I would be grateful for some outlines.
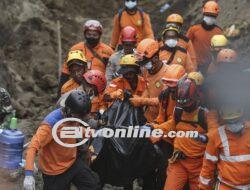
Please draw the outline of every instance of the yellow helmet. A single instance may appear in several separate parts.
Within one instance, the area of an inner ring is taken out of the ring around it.
[[[74,51],[70,51],[68,54],[67,58],[67,62],[68,66],[72,64],[68,64],[73,60],[78,60],[81,61],[77,64],[82,65],[85,63],[87,63],[87,60],[85,56],[82,51],[78,50],[72,50]]]
[[[244,114],[244,110],[242,108],[235,106],[237,107],[233,106],[222,106],[222,108],[220,110],[220,115],[221,119],[223,119],[225,121],[232,121],[237,120],[242,118]]]
[[[162,35],[163,37],[167,31],[174,31],[178,33],[179,35],[180,31],[180,28],[179,27],[172,24],[168,24],[170,25],[167,25],[165,29],[163,30]]]
[[[189,73],[187,77],[194,80],[197,86],[201,86],[203,84],[204,80],[204,78],[201,72],[193,72]]]
[[[227,46],[228,45],[228,41],[226,37],[223,35],[214,35],[211,40],[211,47],[214,48],[222,48]]]
[[[182,16],[178,14],[172,14],[168,16],[166,20],[167,23],[178,23],[182,25],[183,25],[183,23],[184,21]]]
[[[135,56],[133,54],[130,54],[123,56],[120,61],[120,66],[138,66],[139,68],[139,65],[137,64]]]

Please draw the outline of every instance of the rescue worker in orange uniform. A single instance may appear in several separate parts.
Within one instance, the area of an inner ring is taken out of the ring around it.
[[[90,112],[95,113],[102,109],[103,110],[105,110],[105,105],[103,101],[103,94],[102,94],[106,87],[107,82],[105,76],[101,71],[97,70],[90,70],[86,72],[87,68],[87,61],[83,54],[80,50],[75,50],[77,51],[71,51],[68,56],[67,63],[68,68],[69,68],[71,79],[62,86],[61,93],[62,97],[59,100],[60,103],[63,100],[68,96],[70,91],[78,89],[83,91],[89,94],[92,98],[92,108]]]
[[[126,7],[122,9],[115,15],[114,20],[114,26],[112,34],[110,46],[114,49],[119,45],[122,43],[119,41],[122,29],[126,27],[126,26],[130,26],[136,29],[137,37],[137,41],[138,43],[143,40],[143,39],[148,38],[154,39],[154,35],[153,32],[149,15],[146,13],[141,9],[137,7],[137,0],[124,0],[125,6]]]
[[[87,67],[87,60],[82,51],[78,50],[72,50],[74,51],[70,51],[67,57],[67,62],[66,60],[67,67],[69,71],[69,75],[71,79],[66,82],[62,87],[60,90],[61,94],[65,93],[80,86],[80,85],[82,82],[82,77],[84,73],[88,70]]]
[[[142,97],[136,97],[130,98],[131,103],[135,106],[138,107],[143,106],[147,106],[146,109],[145,114],[144,114],[148,122],[153,122],[156,118],[158,114],[158,108],[159,104],[158,97],[161,92],[162,91],[164,86],[161,82],[161,79],[167,71],[168,70],[168,66],[160,61],[159,58],[159,46],[158,42],[152,39],[144,39],[143,41],[138,44],[138,47],[136,52],[142,56],[143,56],[142,60],[138,62],[142,69],[142,75],[145,80],[147,84],[147,85],[146,89],[142,95]]]
[[[108,102],[112,102],[117,99],[123,100],[127,95],[138,96],[142,96],[142,95],[146,88],[146,83],[144,79],[138,75],[140,72],[140,66],[136,63],[136,59],[134,55],[130,54],[129,54],[122,57],[120,63],[121,69],[117,72],[122,75],[121,76],[112,80],[108,87],[106,89],[104,95],[104,101]]]
[[[226,37],[223,35],[214,35],[211,40],[211,45],[212,57],[212,61],[209,66],[208,69],[207,73],[210,74],[214,72],[216,72],[216,59],[218,54],[222,49],[226,49],[228,45],[228,41]]]
[[[230,49],[223,49],[221,50],[220,50],[217,56],[216,61],[212,70],[210,70],[210,74],[212,74],[218,72],[223,69],[223,70],[230,67],[230,65],[236,66],[234,65],[237,64],[238,60],[237,62],[237,54],[234,50]]]
[[[186,70],[186,72],[189,72],[196,71],[197,67],[197,65],[191,61],[190,55],[186,52],[188,51],[182,47],[178,46],[178,42],[179,38],[178,36],[180,32],[180,30],[175,26],[167,26],[167,27],[163,32],[162,37],[163,35],[163,41],[164,45],[160,48],[160,60],[164,63],[168,65],[175,64],[183,65]]]
[[[137,35],[136,31],[133,27],[129,26],[126,27],[125,26],[121,32],[121,41],[122,49],[116,52],[110,57],[108,66],[107,67],[106,77],[108,82],[109,82],[114,78],[118,77],[119,75],[120,74],[116,72],[120,69],[120,67],[119,63],[122,56],[129,54],[133,54],[137,44]]]
[[[87,60],[89,70],[98,70],[104,73],[106,73],[106,67],[108,63],[109,57],[114,53],[112,49],[107,45],[101,42],[100,42],[102,34],[103,28],[100,22],[96,20],[89,20],[84,24],[83,29],[83,30],[85,41],[86,42],[81,42],[73,46],[70,50],[70,51],[75,50],[81,50],[85,56]],[[66,61],[63,65],[61,78],[60,81],[59,89],[61,89],[62,85],[69,80],[69,72]]]
[[[178,38],[179,36],[178,46],[180,46],[187,50],[188,54],[190,55],[191,61],[195,64],[197,64],[196,55],[196,53],[193,46],[192,42],[186,35],[181,32],[180,32]],[[167,25],[166,26],[176,25],[179,29],[181,31],[182,28],[184,23],[184,20],[182,16],[178,14],[174,13],[174,14],[169,15],[166,20]]]
[[[166,89],[163,90],[159,96],[159,113],[155,121],[156,123],[161,124],[167,121],[172,118],[172,113],[173,115],[174,108],[176,105],[176,99],[177,87],[178,81],[182,78],[186,76],[186,73],[184,67],[180,65],[174,64],[175,65],[170,65],[167,71],[164,75],[161,80],[164,85],[165,85]]]
[[[210,126],[214,126],[214,128],[218,128],[220,126],[221,122],[219,118],[218,109],[219,102],[217,100],[218,95],[216,94],[216,90],[223,88],[227,86],[234,86],[232,83],[231,85],[228,79],[225,81],[228,81],[226,84],[220,84],[220,82],[223,82],[229,75],[232,81],[232,77],[236,77],[242,74],[238,74],[236,73],[241,72],[238,63],[237,56],[237,52],[231,49],[222,49],[218,54],[216,61],[217,59],[217,61],[215,69],[213,73],[209,73],[205,81],[204,88],[205,102],[210,111],[208,116],[209,118],[209,124]],[[238,80],[239,78],[235,79]],[[242,85],[237,85],[240,86]],[[238,86],[234,87],[235,88]],[[234,94],[233,97],[235,96]]]
[[[216,25],[216,19],[219,13],[219,5],[214,1],[209,1],[204,5],[203,10],[203,20],[201,24],[193,25],[195,26],[190,27],[187,33],[187,35],[192,42],[196,53],[198,66],[200,71],[203,73],[201,74],[206,74],[209,65],[212,61],[212,54],[210,48],[211,40],[213,36],[218,34],[222,34],[222,29]]]
[[[166,133],[168,136],[170,131],[174,132],[183,131],[195,131],[199,134],[197,138],[187,137],[180,137],[176,136],[173,141],[174,151],[172,156],[169,160],[169,165],[167,171],[167,180],[165,184],[164,190],[182,190],[187,182],[189,183],[190,190],[196,190],[198,187],[198,180],[200,172],[202,165],[202,159],[205,151],[206,145],[206,134],[208,129],[206,116],[208,111],[204,108],[199,105],[200,101],[198,96],[196,84],[194,80],[185,78],[178,82],[177,91],[177,105],[174,109],[173,118],[164,123],[160,125],[153,125],[153,128],[158,128],[163,130],[165,135]]]
[[[52,130],[56,123],[61,120],[66,118],[73,117],[84,120],[88,120],[88,115],[91,109],[91,102],[90,98],[86,93],[79,91],[73,91],[66,100],[64,107],[55,110],[46,116],[44,120],[40,125],[36,133],[33,137],[27,150],[25,171],[24,186],[25,190],[35,189],[35,179],[33,175],[35,157],[39,151],[39,166],[43,174],[44,190],[69,190],[72,182],[78,189],[95,190],[100,190],[101,188],[100,183],[98,178],[86,164],[78,156],[77,148],[67,148],[57,143],[52,136]],[[57,129],[58,135],[64,126],[79,126],[79,123],[71,121],[60,125]],[[63,143],[71,144],[75,144],[78,139],[68,138],[62,138],[58,137]]]
[[[200,176],[199,190],[211,190],[216,182],[216,190],[245,190],[250,189],[250,171],[249,173],[250,165],[250,123],[244,119],[244,111],[241,107],[233,105],[223,105],[220,111],[220,117],[223,121],[223,124],[209,135],[209,140],[206,149],[205,156],[203,161],[203,165]],[[218,173],[217,180],[215,177],[215,172]]]
[[[97,70],[90,70],[88,71],[82,75],[81,83],[79,84],[76,82],[71,80],[64,84],[61,91],[62,95],[62,96],[59,101],[60,101],[66,98],[72,90],[80,90],[85,92],[89,95],[90,95],[92,103],[91,113],[96,113],[101,110],[105,110],[106,108],[105,104],[103,101],[103,93],[105,89],[107,84],[106,79],[104,75],[101,71]]]
[[[166,89],[162,91],[158,98],[159,98],[159,113],[154,123],[161,124],[167,121],[172,118],[172,113],[173,115],[174,108],[176,105],[177,83],[182,78],[186,76],[186,74],[185,70],[183,66],[176,64],[172,64],[174,65],[170,65],[167,71],[162,78],[161,81]],[[159,189],[163,189],[166,179],[166,169],[168,164],[167,160],[171,157],[173,152],[172,139],[169,142],[169,139],[164,139],[158,143],[158,145],[162,152],[162,162],[160,162],[158,169],[156,173],[157,179],[157,186]],[[156,141],[159,139],[155,139]]]

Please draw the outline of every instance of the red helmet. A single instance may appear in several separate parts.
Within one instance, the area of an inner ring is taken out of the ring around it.
[[[121,41],[124,42],[137,42],[137,35],[136,31],[133,27],[129,26],[128,26],[124,28],[123,29],[121,32]]]
[[[93,31],[97,31],[101,34],[103,30],[103,28],[100,22],[96,20],[89,20],[84,24],[83,31],[84,29],[84,33],[89,30]]]
[[[197,102],[198,95],[197,91],[197,87],[195,81],[191,79],[187,78],[184,78],[178,82],[178,84],[177,89],[178,87],[177,94],[177,102],[180,106],[181,107],[189,107],[193,106],[195,102]]]
[[[87,72],[86,72],[83,76],[87,83],[91,84],[95,86],[96,86],[98,93],[100,93],[104,91],[106,87],[107,82],[106,79],[105,74],[98,70],[91,70]]]

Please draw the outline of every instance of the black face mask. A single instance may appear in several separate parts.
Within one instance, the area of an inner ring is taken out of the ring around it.
[[[87,44],[88,44],[92,47],[93,47],[97,46],[100,40],[100,38],[96,39],[97,38],[86,38],[86,40]]]
[[[206,22],[202,21],[202,23],[201,24],[204,29],[208,31],[212,30],[217,26],[215,25],[207,25]]]

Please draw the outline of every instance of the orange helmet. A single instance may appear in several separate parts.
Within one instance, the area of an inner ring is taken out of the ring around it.
[[[159,51],[159,43],[156,41],[152,39],[147,38],[147,39],[142,40],[138,45],[136,51],[136,57],[138,61],[139,59],[139,61],[143,59],[143,57],[150,58]]]
[[[166,20],[167,23],[177,23],[183,25],[184,21],[182,16],[178,14],[172,14],[168,16]]]
[[[213,15],[214,16],[218,16],[220,10],[219,7],[218,3],[214,1],[209,1],[204,5],[203,10],[203,14]]]
[[[161,80],[163,84],[165,84],[170,87],[176,87],[179,80],[184,77],[186,73],[185,68],[181,65],[177,64],[173,64],[172,65],[171,64],[167,70],[167,71],[164,75]]]
[[[235,63],[237,59],[237,55],[236,51],[235,51],[231,49],[223,49],[218,53],[217,58],[217,63],[225,62],[226,63]]]

